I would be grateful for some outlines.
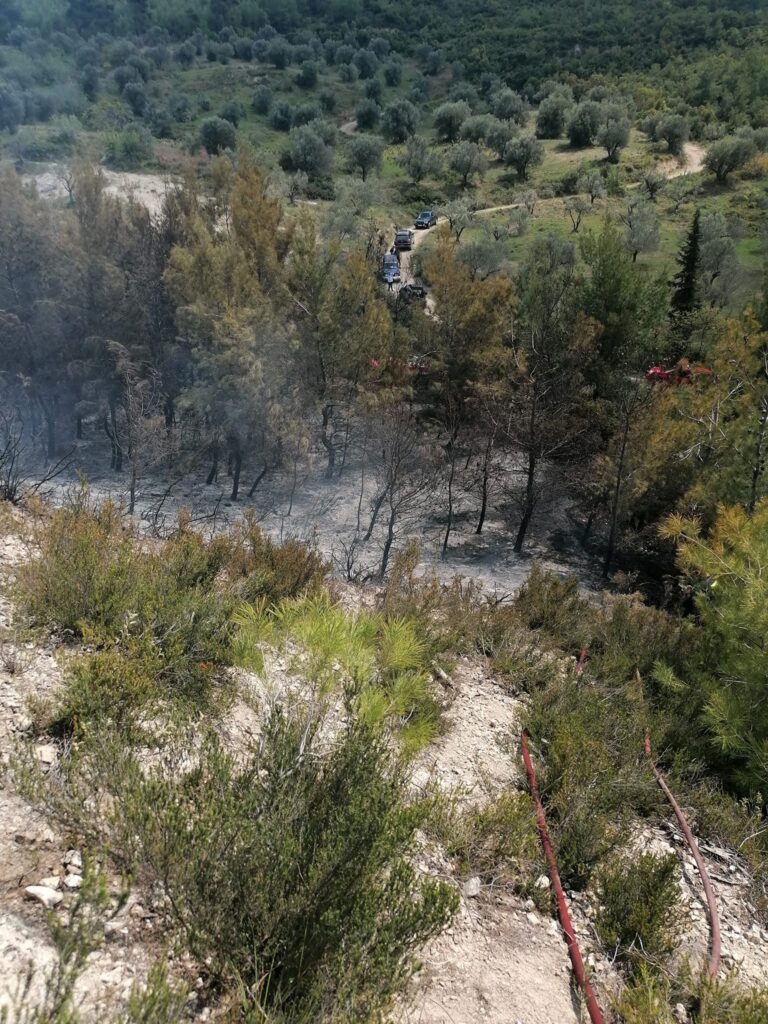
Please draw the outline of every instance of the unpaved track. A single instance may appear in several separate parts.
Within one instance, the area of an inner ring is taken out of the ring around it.
[[[667,178],[671,179],[700,172],[704,167],[704,161],[706,154],[706,149],[698,143],[689,142],[684,145],[683,153],[684,159],[682,163],[675,160],[665,161],[659,168]]]

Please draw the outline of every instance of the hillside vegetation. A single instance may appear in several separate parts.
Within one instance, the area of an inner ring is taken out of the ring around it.
[[[447,1019],[415,1001],[467,947],[467,975],[445,997],[468,1023],[539,984],[508,963],[522,945],[539,953],[557,1014],[573,1012],[561,946],[534,932],[554,911],[517,750],[527,728],[560,870],[606,1016],[617,1024],[757,1024],[768,1020],[768,713],[765,701],[768,616],[768,76],[763,68],[767,13],[753,3],[466,4],[244,0],[13,0],[0,11],[0,745],[4,764],[0,808],[8,813],[0,940],[36,955],[4,1008],[18,1024],[76,1024],[96,1018],[162,1024],[188,1019],[303,1024]],[[709,858],[724,911],[727,977],[703,974],[706,938],[696,882],[642,752],[646,733]],[[110,1003],[93,965],[135,959],[135,977]],[[488,1001],[475,972],[513,979]],[[467,921],[494,947],[480,954]],[[49,865],[58,843],[64,876]]]

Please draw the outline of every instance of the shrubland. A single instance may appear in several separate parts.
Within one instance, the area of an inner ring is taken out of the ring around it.
[[[520,726],[528,728],[558,860],[567,888],[599,894],[598,935],[626,976],[615,1012],[626,1022],[667,1021],[677,1001],[701,1024],[763,1020],[765,996],[701,978],[674,962],[676,880],[672,862],[634,853],[636,831],[666,814],[641,753],[646,730],[700,836],[738,849],[752,871],[755,912],[766,915],[765,569],[768,306],[765,293],[766,83],[760,67],[765,16],[730,3],[646,5],[641,13],[620,0],[597,12],[559,3],[522,8],[404,5],[213,3],[40,3],[6,3],[0,15],[0,148],[23,172],[30,161],[55,160],[62,202],[44,202],[10,166],[0,177],[0,496],[29,507],[41,481],[59,473],[73,446],[109,463],[109,480],[124,479],[125,506],[95,499],[84,485],[34,527],[34,554],[14,585],[22,628],[52,634],[63,646],[64,686],[34,709],[34,729],[55,739],[64,757],[55,781],[21,771],[29,788],[94,849],[142,883],[165,892],[164,926],[205,969],[206,994],[229,1015],[275,1021],[380,1019],[413,971],[418,948],[451,918],[454,891],[416,876],[412,862],[424,836],[438,844],[456,876],[505,886],[547,908],[528,797],[510,788],[470,806],[435,795],[413,800],[405,768],[445,728],[438,679],[460,658],[474,659],[520,702]],[[509,538],[514,560],[534,545],[551,509],[563,507],[561,539],[596,562],[613,591],[592,592],[535,564],[516,594],[491,597],[469,581],[433,577],[411,537],[417,525],[431,531],[445,568],[470,530]],[[263,480],[282,483],[286,532],[308,473],[355,482],[356,517],[328,560],[313,544],[274,541],[256,521]],[[296,683],[297,701],[263,708],[259,740],[236,758],[216,731],[247,672],[268,683],[278,661]],[[147,512],[145,492],[187,477],[205,479],[215,516],[221,502],[247,507],[233,528],[205,540],[188,513],[161,529],[163,503]],[[385,291],[378,278],[393,228],[408,224],[416,206],[434,209],[441,219],[403,266],[428,288],[428,303]],[[62,974],[35,1020],[73,1020],[69,986],[92,939],[77,925],[58,937]],[[114,198],[108,168],[175,172],[157,210]],[[176,1020],[180,994],[159,974],[128,1008],[129,1019]],[[352,582],[379,585],[370,603],[350,611],[329,580],[334,568]],[[103,912],[96,882],[83,901]],[[147,748],[161,752],[151,771],[142,759]]]

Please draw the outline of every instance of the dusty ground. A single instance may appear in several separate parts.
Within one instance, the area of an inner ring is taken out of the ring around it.
[[[144,205],[153,214],[160,214],[167,190],[172,186],[172,180],[169,176],[141,173],[119,172],[101,169],[107,181],[106,192],[112,195],[129,198]],[[63,200],[69,198],[65,180],[67,169],[66,165],[52,164],[39,167],[31,173],[23,175],[25,182],[33,183],[42,198],[54,200]]]
[[[660,162],[657,167],[666,177],[670,179],[700,172],[703,168],[706,149],[698,143],[690,142],[684,144],[682,160],[671,159]]]
[[[450,929],[422,951],[422,968],[393,1017],[393,1024],[568,1024],[579,1021],[578,1000],[572,991],[567,953],[556,923],[507,891],[491,886],[472,888],[464,882],[460,912]],[[446,732],[420,755],[412,777],[416,788],[434,784],[469,804],[523,782],[517,749],[519,699],[490,676],[481,660],[463,658],[443,683],[446,711]],[[1,775],[0,790],[0,1007],[13,1005],[13,997],[31,965],[35,969],[33,991],[40,993],[54,956],[42,906],[26,897],[25,886],[64,877],[69,842],[14,791],[8,775]],[[133,983],[144,979],[150,963],[164,954],[151,904],[137,892],[108,928],[107,941],[92,957],[77,989],[86,1022],[102,1020],[122,1005]],[[6,593],[0,595],[0,761],[6,761],[30,726],[28,699],[49,696],[61,682],[59,652],[52,640],[32,644],[21,639],[13,624],[13,609]],[[748,897],[749,876],[733,852],[704,847],[723,916],[725,968],[737,966],[748,981],[768,983],[768,933],[755,923]],[[681,933],[681,950],[698,959],[705,956],[709,933],[698,878],[674,828],[638,835],[640,845],[660,852],[673,848],[681,860],[680,880],[686,911]],[[248,696],[258,701],[302,686],[292,674],[292,652],[288,649],[268,661],[267,682],[241,678],[243,698],[235,702],[222,723],[223,732],[234,749],[259,730],[259,716]],[[599,999],[606,1006],[617,977],[595,941],[592,922],[596,908],[588,896],[571,894],[569,901],[585,958],[592,972]],[[0,579],[8,584],[31,551],[13,532],[0,533]],[[437,852],[425,849],[421,870],[450,878],[450,868]],[[366,592],[342,585],[342,599],[350,608],[367,601]],[[40,743],[36,753],[44,764],[56,762],[56,747]],[[55,915],[64,915],[75,897],[65,892]],[[198,1016],[193,1000],[189,1013]]]

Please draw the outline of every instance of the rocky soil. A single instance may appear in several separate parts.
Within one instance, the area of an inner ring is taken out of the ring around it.
[[[422,951],[422,966],[407,997],[392,1015],[396,1024],[567,1024],[579,1021],[579,1001],[572,988],[568,956],[556,921],[500,886],[483,886],[476,877],[460,882],[461,909],[451,928]],[[47,822],[14,790],[11,778],[3,773],[0,784],[0,1007],[11,1008],[29,970],[33,970],[32,997],[41,995],[55,956],[46,921],[47,912],[63,918],[75,901],[83,864],[74,837],[65,837],[54,822]],[[477,802],[511,785],[524,785],[517,747],[519,698],[497,682],[477,659],[461,659],[443,685],[446,710],[446,732],[419,756],[412,779],[417,789],[435,784],[464,803]],[[6,591],[0,598],[0,759],[6,763],[30,727],[29,700],[49,697],[61,683],[61,652],[52,639],[33,644],[16,631],[8,589],[20,564],[33,554],[19,535],[24,524],[17,520],[12,532],[0,533],[0,576]],[[166,954],[159,918],[148,895],[137,890],[107,927],[104,945],[91,956],[77,989],[86,1021],[104,1020],[125,1002],[133,983],[143,981],[152,962]],[[725,968],[738,966],[745,979],[768,984],[768,933],[755,922],[746,867],[733,852],[704,847],[723,918]],[[697,961],[706,955],[708,928],[701,888],[693,863],[674,826],[638,836],[644,847],[675,851],[681,862],[680,880],[686,911],[679,948]],[[269,695],[297,688],[289,650],[269,664],[268,683],[246,674],[238,678],[242,697],[230,708],[220,727],[234,750],[259,729],[258,707]],[[619,979],[597,943],[592,924],[596,908],[589,896],[569,894],[574,922],[602,1004],[607,1005]],[[170,958],[170,969],[192,983],[190,1015],[206,1019],[210,1010],[198,1006],[194,994],[195,980],[187,965]],[[438,851],[424,850],[421,870],[451,878],[451,870]],[[39,743],[35,752],[43,765],[53,766],[58,755],[55,744]],[[341,590],[344,603],[366,602],[365,592],[348,585]]]

